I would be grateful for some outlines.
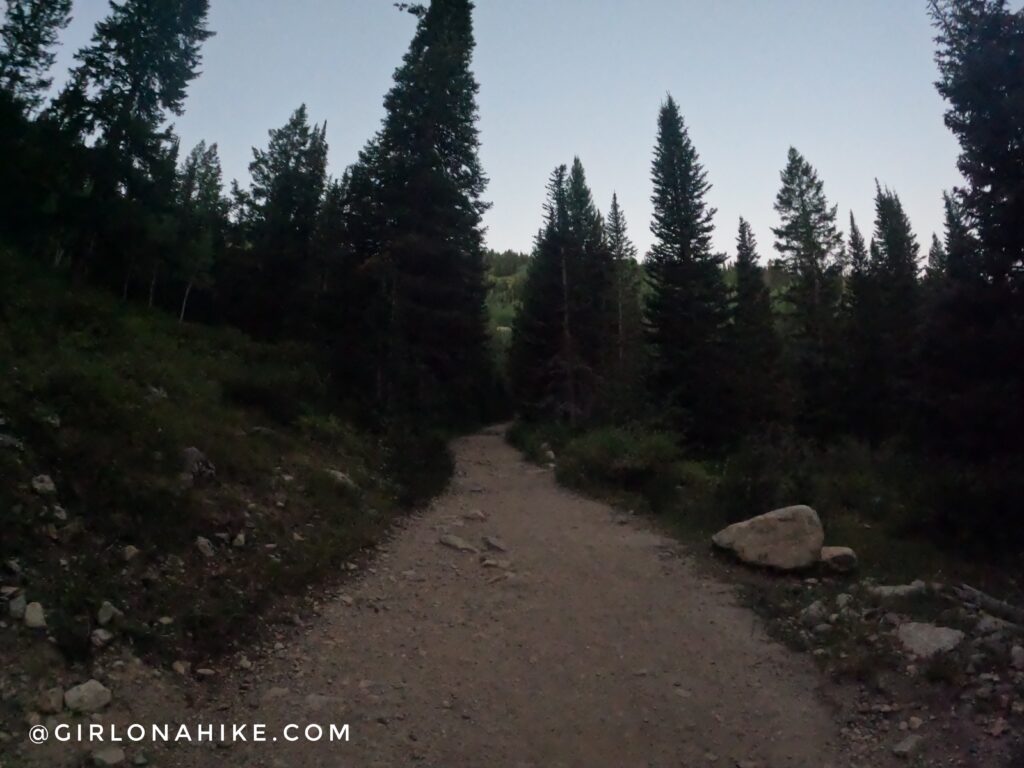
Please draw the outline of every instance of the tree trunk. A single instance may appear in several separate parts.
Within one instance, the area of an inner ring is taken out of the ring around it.
[[[148,307],[152,308],[154,304],[155,287],[157,280],[157,271],[155,266],[152,272],[149,286],[148,301]]]
[[[179,323],[184,322],[187,304],[193,284],[193,280],[189,280],[184,294],[179,316]]]

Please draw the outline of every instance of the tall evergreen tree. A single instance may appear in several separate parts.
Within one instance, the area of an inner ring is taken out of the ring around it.
[[[942,280],[948,273],[948,259],[946,249],[942,242],[934,232],[933,232],[927,260],[926,276],[929,283],[934,283]]]
[[[31,112],[38,108],[52,81],[49,72],[56,58],[54,51],[60,31],[69,24],[72,0],[7,0],[3,24],[0,28],[0,91],[4,91],[26,111]]]
[[[417,5],[409,8],[419,18],[416,33],[385,100],[386,116],[379,135],[376,173],[379,208],[387,212],[378,253],[365,256],[380,261],[387,274],[389,311],[386,398],[395,408],[422,413],[429,409],[456,417],[475,418],[482,400],[481,385],[491,377],[485,312],[486,280],[483,252],[482,215],[489,205],[481,199],[487,182],[480,163],[476,98],[479,87],[470,68],[474,43],[471,0],[432,0],[427,7]]]
[[[152,261],[146,241],[165,228],[162,222],[173,212],[178,143],[166,122],[168,115],[181,115],[189,83],[198,75],[201,44],[213,34],[206,27],[209,0],[127,0],[111,3],[109,15],[98,23],[90,43],[76,54],[77,64],[50,112],[71,134],[94,142],[91,174],[95,232],[85,255],[103,254],[105,262],[120,256],[122,262],[112,268],[124,276],[124,293],[139,263]]]
[[[313,237],[326,181],[326,125],[310,125],[306,107],[302,104],[290,117],[284,126],[270,131],[267,149],[254,148],[249,170],[252,178],[251,189],[237,195],[236,201],[241,235],[247,246],[236,266],[238,273],[232,280],[239,295],[236,321],[261,336],[307,336],[312,322],[311,284],[314,267],[312,260]]]
[[[928,373],[931,399],[930,423],[936,431],[929,443],[974,459],[994,453],[1021,452],[1024,427],[1024,360],[1018,351],[1024,347],[1024,87],[1020,61],[1024,60],[1024,11],[1012,10],[1006,0],[929,0],[937,35],[938,90],[948,103],[945,121],[962,146],[957,165],[966,183],[947,197],[947,251],[949,282],[930,324],[928,358],[933,367]]]
[[[614,192],[605,225],[605,237],[613,262],[613,335],[610,347],[610,379],[607,397],[608,409],[613,417],[621,419],[633,414],[638,410],[642,396],[641,392],[643,365],[643,330],[640,298],[641,268],[637,261],[637,249],[628,234],[625,215]]]
[[[566,244],[568,225],[567,202],[567,166],[561,165],[554,170],[548,182],[544,224],[537,236],[523,291],[523,301],[514,323],[508,366],[512,389],[522,415],[528,419],[551,418],[573,421],[577,418],[576,374],[578,346],[575,342],[574,318],[572,314],[570,266],[566,258]]]
[[[863,240],[852,216],[849,250],[851,268],[844,297],[844,326],[847,387],[843,397],[848,418],[847,428],[853,432],[877,440],[895,433],[905,433],[909,424],[915,397],[921,297],[917,280],[919,248],[899,196],[876,183],[875,228],[867,260]]]
[[[765,280],[764,269],[760,266],[755,237],[749,223],[741,217],[739,221],[735,267],[736,285],[732,313],[731,342],[733,380],[732,393],[736,411],[737,430],[740,435],[752,434],[777,420],[781,415],[783,385],[780,364],[781,344],[776,328],[770,293]]]
[[[675,101],[670,96],[660,109],[657,140],[652,167],[654,213],[651,230],[655,238],[648,263],[650,291],[644,318],[653,353],[651,388],[677,427],[695,444],[716,445],[725,439],[727,402],[724,338],[728,309],[728,298],[721,268],[723,257],[711,251],[712,218],[715,211],[704,200],[710,185]]]
[[[837,357],[838,309],[841,286],[841,253],[842,238],[836,227],[836,207],[829,204],[817,172],[795,148],[790,148],[787,163],[781,175],[782,185],[775,202],[775,209],[780,217],[780,225],[773,229],[776,249],[791,280],[784,297],[788,306],[788,333],[799,401],[797,411],[804,428],[821,434],[835,427],[835,407],[839,370]]]
[[[184,286],[179,311],[179,321],[185,321],[189,300],[194,289],[207,289],[211,287],[216,255],[223,249],[228,205],[222,190],[222,172],[216,143],[207,146],[202,140],[188,155],[181,168],[178,188],[180,211],[180,237],[173,265],[175,276]]]
[[[523,304],[514,327],[509,367],[515,393],[526,416],[564,419],[574,427],[594,417],[604,385],[614,324],[614,259],[605,239],[604,223],[594,204],[581,162],[575,158],[571,171],[560,165],[549,182],[545,225],[538,237],[525,288]]]
[[[845,415],[845,429],[854,434],[867,435],[872,411],[879,397],[880,363],[876,342],[878,335],[877,324],[878,284],[867,244],[851,211],[846,256],[848,272],[842,297],[842,359],[844,363],[842,397],[837,403]]]

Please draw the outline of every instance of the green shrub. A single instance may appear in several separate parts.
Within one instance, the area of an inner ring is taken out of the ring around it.
[[[667,433],[651,432],[615,427],[604,427],[581,435],[569,441],[562,449],[558,457],[558,479],[568,485],[581,488],[608,488],[639,494],[655,509],[662,508],[673,495],[678,481],[677,463],[680,457],[680,452],[673,437]]]
[[[515,422],[507,431],[506,438],[509,443],[521,451],[529,461],[540,463],[546,463],[548,459],[545,454],[548,449],[554,451],[557,455],[570,438],[570,432],[568,428],[560,424],[528,422],[520,420]]]

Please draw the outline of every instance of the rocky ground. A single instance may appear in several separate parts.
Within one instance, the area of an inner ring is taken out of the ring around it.
[[[496,430],[457,441],[458,476],[447,494],[407,522],[370,562],[349,564],[350,576],[281,608],[278,620],[236,654],[207,662],[150,667],[114,640],[88,662],[67,663],[43,637],[25,626],[30,610],[7,594],[9,616],[0,628],[0,763],[3,767],[76,765],[239,766],[537,766],[724,766],[746,768],[913,765],[1009,766],[1022,721],[1024,673],[1018,628],[950,597],[948,589],[922,584],[891,592],[847,574],[764,575],[707,555],[705,545],[686,547],[652,529],[646,522],[559,488],[550,471],[525,464]],[[30,726],[54,728],[62,723],[192,725],[266,723],[268,743],[79,745],[29,743]],[[350,725],[348,743],[286,742],[281,728],[286,724]]]

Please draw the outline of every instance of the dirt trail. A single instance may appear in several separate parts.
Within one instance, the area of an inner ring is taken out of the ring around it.
[[[621,525],[609,507],[558,488],[551,473],[526,464],[495,429],[455,443],[458,471],[450,491],[400,532],[368,572],[323,609],[322,615],[254,671],[226,681],[214,700],[202,702],[196,719],[208,722],[266,722],[270,735],[284,723],[350,723],[350,743],[236,745],[228,749],[176,748],[158,762],[194,766],[435,766],[439,768],[517,768],[748,765],[766,768],[838,766],[838,735],[829,709],[815,691],[820,679],[809,662],[767,639],[752,613],[738,606],[731,588],[700,577],[672,542],[636,524]],[[438,544],[446,532],[481,547],[482,536],[497,536],[509,552],[488,552],[486,556],[512,561],[510,570],[482,566],[481,557]],[[463,518],[472,510],[483,510],[486,521]]]

